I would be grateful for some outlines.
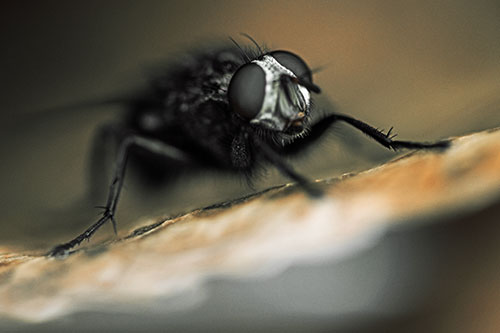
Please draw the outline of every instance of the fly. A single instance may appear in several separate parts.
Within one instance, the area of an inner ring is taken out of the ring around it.
[[[254,44],[254,48],[243,48],[232,39],[234,45],[193,55],[193,60],[173,67],[152,80],[150,89],[142,95],[122,103],[129,109],[123,121],[103,127],[98,137],[113,137],[117,147],[115,167],[107,198],[101,217],[86,230],[71,241],[57,246],[49,252],[49,256],[64,257],[84,240],[89,238],[104,224],[111,222],[116,233],[115,215],[128,161],[133,159],[153,180],[159,175],[175,176],[180,169],[190,168],[212,169],[245,176],[250,180],[261,167],[274,167],[313,197],[321,196],[321,191],[286,162],[286,157],[298,154],[311,147],[334,123],[344,122],[365,134],[388,149],[441,149],[449,146],[449,141],[440,141],[431,143],[395,140],[390,130],[386,133],[350,116],[332,112],[318,120],[312,122],[312,116],[315,112],[313,96],[321,92],[320,87],[313,82],[313,72],[302,58],[291,52],[283,50],[265,51],[251,37],[247,36]]]

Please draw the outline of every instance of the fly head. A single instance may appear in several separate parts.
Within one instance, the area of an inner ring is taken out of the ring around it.
[[[312,73],[306,63],[298,56],[288,51],[272,51],[261,56],[257,59],[243,65],[238,69],[231,79],[228,91],[229,107],[240,116],[254,125],[270,130],[292,135],[297,135],[303,132],[311,109],[311,92],[319,93],[321,89],[312,82]]]

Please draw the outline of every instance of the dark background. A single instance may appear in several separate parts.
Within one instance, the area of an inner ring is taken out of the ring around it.
[[[313,67],[324,67],[314,78],[323,90],[319,105],[327,105],[326,98],[334,102],[338,111],[349,114],[383,129],[393,126],[401,139],[430,140],[463,134],[500,125],[500,4],[496,1],[451,1],[203,1],[79,1],[19,1],[2,4],[0,10],[0,83],[0,157],[0,208],[2,212],[0,244],[33,249],[46,248],[77,233],[94,220],[97,213],[86,198],[88,183],[86,169],[91,139],[97,125],[116,116],[117,107],[104,107],[47,113],[42,110],[130,90],[145,84],[144,71],[150,64],[178,59],[189,49],[212,45],[232,36],[242,43],[248,42],[238,34],[243,31],[273,49],[288,49],[300,55]],[[179,182],[162,193],[140,195],[130,179],[119,207],[118,221],[123,231],[139,217],[173,213],[241,195],[252,191],[242,182],[211,174]],[[335,140],[343,134],[341,130],[319,144],[318,148],[297,162],[297,169],[313,178],[361,169],[392,155],[361,137],[355,137],[354,152],[339,148]],[[287,180],[270,176],[256,183],[256,190]],[[110,237],[109,229],[98,237]]]

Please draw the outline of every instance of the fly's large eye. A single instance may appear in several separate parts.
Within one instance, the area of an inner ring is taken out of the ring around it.
[[[231,109],[245,119],[252,119],[258,114],[262,106],[264,100],[266,80],[264,71],[257,65],[251,63],[242,66],[233,76],[230,82],[228,90],[228,98]]]
[[[312,76],[311,71],[305,62],[298,56],[293,53],[286,51],[278,50],[280,51],[274,51],[269,53],[272,57],[276,59],[280,64],[290,70],[301,80],[308,83],[312,83]]]

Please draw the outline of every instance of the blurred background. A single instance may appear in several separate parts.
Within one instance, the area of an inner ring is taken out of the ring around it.
[[[95,219],[97,213],[87,195],[89,181],[87,167],[92,138],[97,127],[120,116],[119,107],[107,106],[51,112],[45,110],[134,90],[147,84],[144,74],[149,65],[174,61],[193,48],[208,47],[224,42],[231,36],[241,43],[248,43],[238,34],[243,31],[272,49],[286,49],[301,55],[312,68],[321,67],[314,80],[324,91],[318,103],[320,108],[333,108],[381,128],[394,126],[401,139],[430,141],[500,126],[500,4],[497,0],[399,1],[234,1],[42,1],[16,1],[0,5],[0,83],[0,155],[0,199],[1,219],[0,248],[40,250],[74,236]],[[172,214],[232,198],[288,181],[271,172],[250,190],[244,182],[212,173],[182,180],[160,193],[146,193],[132,180],[128,180],[118,211],[119,230],[125,231],[141,217]],[[369,167],[393,156],[365,138],[340,127],[308,154],[295,162],[298,170],[312,178],[332,176]],[[104,227],[96,239],[112,237],[111,229]]]

